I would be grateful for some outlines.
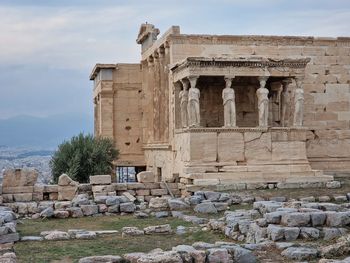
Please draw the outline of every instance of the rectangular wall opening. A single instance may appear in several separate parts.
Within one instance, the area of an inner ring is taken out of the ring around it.
[[[138,173],[146,170],[146,167],[144,166],[117,166],[116,169],[116,179],[118,183],[126,183],[137,182],[137,180],[136,176]]]

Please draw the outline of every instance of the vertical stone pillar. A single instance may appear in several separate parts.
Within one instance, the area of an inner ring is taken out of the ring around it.
[[[156,51],[153,55],[154,62],[153,60],[154,65],[153,70],[154,68],[153,77],[154,75],[153,96],[153,118],[154,120],[153,125],[154,141],[159,142],[160,140],[160,101],[161,97],[160,90],[161,89],[160,84],[160,68],[159,55]]]
[[[269,92],[267,88],[265,88],[266,82],[268,78],[269,77],[259,77],[260,88],[256,90],[256,94],[258,99],[258,119],[259,127],[267,127],[268,125],[268,121],[269,109],[268,104],[269,106],[269,101],[268,96]]]
[[[155,68],[154,64],[154,60],[153,56],[151,56],[147,58],[148,72],[147,76],[148,82],[148,87],[149,95],[148,93],[149,98],[147,107],[148,113],[148,119],[145,125],[147,125],[148,135],[148,143],[153,142],[155,137],[154,132],[154,106],[153,108],[154,102],[154,95],[155,97],[154,90],[155,83],[154,80],[154,68]]]
[[[166,136],[168,123],[166,122],[165,121],[165,117],[168,113],[168,101],[167,92],[168,88],[166,85],[165,81],[166,77],[165,68],[165,50],[163,46],[162,46],[156,51],[158,51],[159,75],[159,88],[158,92],[159,98],[158,108],[159,114],[159,141],[162,142],[166,142],[165,138]]]
[[[187,111],[189,98],[188,94],[189,94],[188,88],[189,86],[189,82],[187,79],[183,79],[181,80],[182,86],[183,89],[182,89],[179,94],[180,103],[181,121],[181,127],[183,128],[188,127],[188,109]]]
[[[291,105],[290,97],[289,86],[291,83],[291,78],[290,80],[289,78],[282,81],[281,103],[281,126],[283,127],[287,127],[289,124],[289,114],[291,107],[290,103]]]
[[[199,127],[200,125],[200,106],[199,102],[200,96],[200,92],[196,85],[198,77],[199,76],[189,76],[188,78],[190,83],[190,87],[188,95],[188,125],[191,127]]]
[[[105,80],[100,83],[101,87],[101,91],[99,94],[99,112],[100,132],[99,136],[108,137],[114,139],[114,126],[115,128],[114,121],[114,100],[113,81]]]
[[[302,79],[300,78],[296,78],[296,84],[297,88],[295,89],[294,98],[294,111],[293,122],[293,126],[300,127],[303,125],[303,121],[304,105],[304,91],[302,88]]]
[[[222,96],[224,109],[224,127],[235,127],[236,125],[236,118],[235,97],[235,92],[233,88],[231,87],[232,83],[232,77],[225,77],[225,87],[222,92]]]

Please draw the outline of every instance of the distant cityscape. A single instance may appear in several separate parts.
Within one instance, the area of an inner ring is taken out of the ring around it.
[[[37,169],[39,173],[38,182],[46,184],[50,182],[52,178],[51,173],[51,169],[49,163],[51,159],[52,154],[54,153],[54,149],[45,149],[29,147],[11,147],[2,145],[0,148],[0,180],[2,181],[4,170],[11,168],[32,168]]]

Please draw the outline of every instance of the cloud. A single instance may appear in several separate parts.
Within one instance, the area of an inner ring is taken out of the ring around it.
[[[139,62],[140,56],[140,47],[135,42],[140,24],[147,21],[160,28],[162,34],[172,25],[180,25],[182,33],[193,34],[242,34],[338,36],[349,35],[350,22],[350,2],[346,0],[329,1],[325,0],[263,0],[186,0],[170,1],[150,0],[146,1],[134,0],[123,1],[119,0],[62,0],[58,1],[36,0],[2,0],[0,6],[0,84],[0,118],[26,113],[38,116],[69,113],[91,113],[92,109],[91,95],[92,91],[92,83],[87,79],[95,63]]]
[[[145,13],[145,5],[115,5],[107,7],[105,6],[94,8],[83,6],[78,8],[56,7],[0,6],[0,31],[2,35],[0,39],[0,45],[7,48],[0,50],[1,63],[12,64],[23,63],[51,64],[56,67],[73,68],[90,68],[99,60],[104,60],[110,62],[117,60],[128,62],[139,60],[139,47],[135,42],[138,26],[152,16],[152,22],[156,22],[175,14],[181,14],[181,7],[174,9],[165,9],[159,12],[155,9]]]

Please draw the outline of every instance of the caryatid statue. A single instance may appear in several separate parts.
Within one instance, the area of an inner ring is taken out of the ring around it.
[[[297,126],[299,127],[303,125],[303,119],[304,99],[304,91],[301,86],[302,80],[297,78],[296,81],[297,88],[295,89],[294,98],[294,111],[293,126]]]
[[[196,85],[198,77],[196,76],[191,76],[188,78],[190,83],[190,88],[188,92],[188,123],[190,127],[199,127],[200,125],[200,107],[199,102],[200,96],[200,92],[198,88],[196,88]]]
[[[265,88],[267,77],[260,77],[259,80],[260,84],[260,88],[256,90],[257,99],[258,97],[259,124],[260,127],[267,127],[268,125],[268,119],[269,111],[268,107],[269,101],[268,96],[269,92],[267,88]]]
[[[291,102],[290,93],[288,89],[289,84],[291,83],[291,79],[286,79],[282,81],[281,103],[281,126],[284,127],[288,126],[289,121],[289,117],[287,116],[288,110],[290,113],[290,106]]]
[[[180,92],[179,95],[180,102],[181,120],[181,125],[184,129],[184,127],[188,127],[188,109],[187,111],[188,105],[188,101],[189,95],[188,97],[189,92],[188,89],[189,83],[187,79],[186,79],[181,80],[181,81],[183,88]]]
[[[224,109],[224,126],[227,127],[235,127],[236,125],[236,119],[235,98],[235,93],[233,88],[231,88],[232,80],[232,78],[226,77],[225,78],[226,85],[222,92],[222,96]]]

